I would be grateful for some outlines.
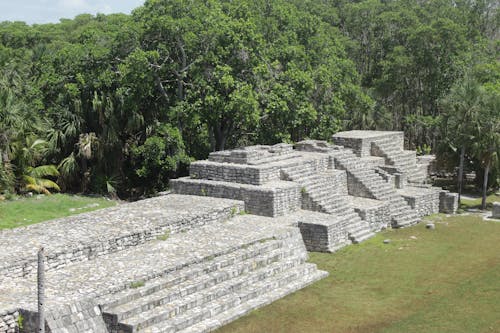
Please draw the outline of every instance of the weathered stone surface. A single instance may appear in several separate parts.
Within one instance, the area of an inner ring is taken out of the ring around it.
[[[36,254],[38,249],[43,246],[47,253],[47,269],[52,270],[61,268],[70,263],[89,259],[144,243],[168,232],[173,233],[180,232],[206,224],[224,220],[244,209],[242,202],[229,200],[189,196],[168,195],[145,200],[47,222],[9,230],[0,230],[0,283],[4,277],[20,277],[33,274],[36,268]]]
[[[212,305],[211,298],[199,303],[202,308],[216,313],[217,302],[222,302],[222,294],[217,291],[231,285],[240,286],[242,294],[249,292],[246,288],[262,286],[248,297],[274,298],[266,295],[268,286],[275,285],[279,279],[283,279],[279,284],[283,288],[281,297],[326,275],[310,264],[306,264],[307,254],[300,232],[296,225],[311,212],[275,219],[252,215],[240,215],[236,213],[226,220],[208,224],[170,235],[165,239],[155,240],[116,252],[103,255],[88,261],[77,262],[59,269],[47,272],[46,277],[47,282],[46,291],[48,308],[55,309],[53,318],[46,321],[50,329],[56,328],[69,332],[77,332],[86,324],[86,331],[103,333],[100,329],[99,313],[93,305],[83,306],[81,302],[90,297],[106,308],[109,314],[118,300],[129,303],[131,297],[140,297],[141,301],[148,302],[154,307],[157,292],[166,293],[171,288],[174,293],[182,282],[189,294],[199,290],[208,293],[208,288],[212,288],[216,294]],[[33,323],[37,322],[27,314],[36,312],[36,279],[33,275],[22,278],[5,279],[0,286],[0,308],[21,307]],[[155,295],[143,296],[143,286],[152,290]],[[71,315],[61,315],[64,309],[71,309]],[[295,288],[288,288],[287,284],[295,284]],[[199,279],[200,287],[194,287]],[[154,311],[163,311],[159,308]]]
[[[327,275],[307,262],[307,251],[333,252],[346,245],[361,242],[388,227],[404,227],[417,223],[422,216],[438,212],[456,212],[457,206],[456,195],[426,185],[429,161],[403,149],[403,132],[351,131],[334,135],[335,145],[324,141],[306,140],[295,145],[253,146],[211,153],[208,160],[192,163],[189,177],[171,181],[172,194],[18,229],[0,232],[0,310],[0,333],[16,332],[21,317],[26,331],[34,327],[37,317],[35,265],[37,248],[44,246],[47,253],[46,292],[48,310],[46,314],[47,332],[86,332],[103,333],[146,332],[205,332],[223,325],[256,308],[270,303]]]
[[[397,191],[407,202],[410,206],[416,213],[420,217],[421,217],[441,212],[440,211],[439,203],[441,189],[426,187],[407,187],[403,189]]]
[[[440,192],[439,203],[439,212],[449,214],[454,214],[457,212],[458,208],[458,197],[457,193],[451,193],[448,191],[442,191]]]
[[[500,219],[500,202],[495,202],[493,203],[492,212],[492,217],[498,219]]]

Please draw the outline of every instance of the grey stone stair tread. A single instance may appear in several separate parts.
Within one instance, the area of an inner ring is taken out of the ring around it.
[[[225,268],[231,265],[227,256],[220,256],[210,261],[209,263],[205,262],[194,264],[189,266],[189,270],[183,269],[174,271],[165,276],[161,276],[145,282],[144,286],[137,288],[129,288],[117,293],[112,294],[105,298],[101,298],[101,303],[105,311],[106,310],[117,307],[124,303],[132,301],[143,296],[149,295],[174,284],[177,286],[187,280],[196,278],[208,272],[213,272],[221,267]],[[247,261],[261,255],[262,250],[269,249],[272,253],[282,251],[283,246],[282,242],[264,243],[259,242],[250,246],[239,249],[230,254],[232,262],[239,261]]]
[[[211,321],[221,321],[222,318],[229,318],[222,321],[225,323],[236,319],[235,314],[241,316],[256,308],[266,305],[286,295],[303,288],[312,283],[327,276],[327,272],[319,271],[311,272],[307,274],[301,274],[302,272],[310,270],[315,270],[315,265],[309,264],[305,264],[302,267],[291,270],[273,277],[273,279],[283,279],[286,281],[287,276],[295,276],[295,281],[286,283],[272,290],[248,299],[242,302],[238,300],[247,293],[254,293],[254,289],[264,288],[265,290],[278,282],[265,280],[252,288],[252,291],[244,291],[240,293],[234,293],[227,295],[225,301],[232,301],[237,305],[212,315],[212,311],[204,309],[196,309],[198,314],[206,313],[209,317],[201,320],[187,327],[182,328],[178,330],[177,326],[187,320],[190,314],[186,314],[178,318],[151,326],[140,332],[148,333],[171,332],[204,332],[204,330],[198,331],[199,327],[203,327],[204,323]],[[209,328],[212,330],[223,325],[223,324]],[[311,269],[306,266],[310,265]],[[210,306],[205,307],[210,309]]]
[[[126,319],[121,323],[136,327],[142,323],[146,324],[136,331],[142,331],[147,327],[151,327],[159,323],[164,322],[170,325],[177,321],[184,320],[192,315],[198,309],[203,309],[210,308],[211,304],[224,303],[224,298],[231,298],[238,294],[243,293],[254,286],[257,286],[265,281],[272,281],[291,273],[297,265],[316,268],[314,264],[309,264],[301,262],[293,263],[291,267],[287,267],[288,261],[284,263],[277,263],[261,269],[250,274],[243,280],[246,284],[239,281],[230,280],[207,289],[191,297],[187,297],[177,303],[196,302],[201,298],[201,303],[180,313],[176,311],[174,316],[171,317],[165,314],[165,310],[174,311],[181,305],[177,305],[166,304],[144,312],[137,316]],[[261,281],[253,282],[251,279],[264,273],[267,276]],[[212,293],[215,297],[203,302],[206,296]],[[149,323],[145,323],[152,318],[158,318],[158,322]],[[230,285],[238,286],[243,289],[238,292]],[[281,266],[283,266],[281,270],[275,270]],[[195,298],[193,301],[189,298]],[[221,289],[224,293],[220,293]],[[168,318],[161,318],[162,316]]]
[[[110,308],[106,308],[105,312],[109,313],[118,314],[118,321],[126,318],[137,309],[141,309],[155,302],[159,302],[162,298],[167,302],[177,297],[189,295],[204,288],[192,290],[194,286],[199,286],[200,284],[213,282],[218,283],[234,278],[238,277],[245,273],[251,272],[263,266],[256,265],[256,257],[251,257],[244,262],[238,263],[227,268],[223,269],[199,276],[190,280],[184,281],[180,284],[163,289],[148,295],[144,298],[139,298],[118,306]],[[296,253],[293,250],[287,251],[280,249],[269,253],[268,256],[261,255],[261,262],[265,261],[267,265],[273,262],[287,258]],[[277,260],[269,261],[277,254]],[[233,273],[236,269],[236,274]]]
[[[181,333],[203,333],[212,331],[233,321],[251,311],[269,304],[285,296],[303,288],[327,276],[327,272],[318,271],[317,273],[304,277],[299,281],[293,283],[281,288],[277,289],[268,295],[262,296],[238,306],[230,310],[208,319],[178,332]]]
[[[267,219],[256,219],[247,224],[243,216],[236,216],[224,223],[206,225],[186,232],[170,235],[166,241],[159,240],[150,242],[110,254],[101,256],[89,261],[79,262],[55,271],[46,272],[47,283],[46,288],[47,297],[51,303],[57,304],[80,298],[83,293],[88,297],[100,297],[126,289],[133,283],[139,281],[146,281],[188,265],[198,263],[211,256],[216,257],[232,252],[238,249],[272,237],[279,239],[287,238],[294,234],[300,237],[300,232],[290,227],[273,224],[269,224]],[[25,279],[7,280],[0,285],[0,293],[5,295],[2,299],[4,305],[14,304],[29,309],[36,309],[36,277],[31,276]],[[210,239],[210,242],[200,242],[201,239]]]

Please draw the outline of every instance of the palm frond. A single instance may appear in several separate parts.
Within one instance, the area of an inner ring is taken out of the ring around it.
[[[79,166],[76,160],[75,155],[73,152],[71,154],[62,160],[58,166],[58,170],[59,169],[62,176],[68,178],[66,177],[70,177],[74,175],[78,172]]]
[[[52,176],[55,177],[59,176],[59,172],[56,166],[52,165],[44,165],[33,168],[29,168],[28,173],[29,171],[29,175],[35,178],[43,178],[48,176]]]
[[[35,191],[39,193],[42,193],[48,195],[52,194],[45,188],[44,187],[37,184],[28,184],[25,186],[26,190],[30,190]]]
[[[57,183],[48,179],[39,179],[38,181],[37,179],[37,184],[42,187],[46,189],[53,189],[59,191],[60,191],[60,188]]]

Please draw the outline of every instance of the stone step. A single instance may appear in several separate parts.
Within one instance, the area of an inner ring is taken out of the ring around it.
[[[311,199],[315,200],[328,199],[334,199],[338,197],[339,195],[331,188],[325,186],[324,188],[316,188],[311,191],[310,189],[306,189],[306,193],[308,193],[311,198]]]
[[[129,332],[142,332],[146,333],[161,332],[177,332],[183,330],[187,331],[192,326],[217,315],[222,315],[226,312],[229,312],[235,308],[258,298],[264,297],[278,288],[282,288],[291,283],[296,283],[305,287],[305,283],[297,283],[302,280],[301,276],[314,275],[325,276],[325,273],[317,274],[316,264],[302,264],[282,271],[278,271],[267,273],[270,275],[263,275],[260,280],[245,284],[240,283],[235,288],[225,290],[221,289],[220,295],[216,298],[188,309],[184,312],[150,325],[141,327],[137,330]],[[190,301],[194,304],[196,301]]]
[[[331,204],[331,203],[324,206],[325,209],[329,211],[330,214],[334,214],[338,215],[345,214],[351,214],[353,213],[353,209],[347,201],[337,205]]]
[[[181,295],[181,297],[172,301],[157,305],[151,308],[145,308],[139,313],[126,318],[119,324],[118,328],[125,333],[141,332],[148,327],[163,322],[169,322],[185,314],[193,316],[193,309],[200,307],[204,307],[208,308],[210,303],[215,302],[223,303],[224,301],[220,299],[232,293],[241,292],[262,280],[267,280],[272,279],[274,275],[290,270],[294,267],[304,264],[304,258],[296,258],[284,261],[276,262],[264,267],[234,278],[220,282],[205,289],[189,294]]]
[[[374,233],[370,231],[365,231],[365,232],[358,234],[350,234],[349,237],[353,244],[358,244],[362,242],[375,236],[375,233]]]
[[[399,221],[410,220],[414,220],[418,219],[418,216],[411,210],[407,210],[409,211],[398,211],[398,213],[392,215],[393,218]]]
[[[209,262],[207,267],[200,269],[193,274],[192,269],[184,269],[180,271],[190,271],[183,276],[169,276],[166,278],[160,278],[152,284],[151,283],[137,291],[133,297],[129,294],[115,302],[112,306],[108,305],[104,307],[105,312],[112,315],[114,321],[121,321],[151,308],[171,302],[232,278],[235,278],[245,273],[250,272],[274,262],[290,257],[296,253],[295,249],[287,250],[280,247],[262,255],[251,255],[262,253],[263,248],[249,253],[248,257],[242,257],[243,261],[232,265],[219,259],[217,263]],[[221,266],[225,264],[229,266]]]
[[[327,190],[331,192],[334,192],[334,189],[332,187],[332,183],[327,181],[327,178],[324,178],[317,182],[310,184],[308,184],[304,185],[306,191],[310,192],[320,190]]]
[[[360,220],[356,222],[349,226],[348,233],[349,233],[349,237],[353,243],[359,243],[365,240],[374,236],[375,236],[375,233],[371,231],[369,223],[359,219]]]
[[[241,249],[237,249],[232,253],[230,257],[226,256],[222,256],[216,257],[209,262],[203,262],[189,265],[189,269],[182,269],[176,270],[167,274],[145,282],[145,286],[136,289],[130,288],[106,297],[102,302],[104,310],[108,310],[126,303],[131,302],[142,297],[150,295],[163,289],[179,285],[185,282],[216,271],[220,269],[234,264],[240,262],[253,259],[259,256],[263,253],[281,251],[283,247],[283,241],[269,242],[263,242],[259,241],[258,243],[244,245]]]
[[[281,287],[276,288],[262,296],[259,296],[246,302],[241,303],[231,309],[218,314],[214,315],[178,332],[181,333],[203,333],[210,332],[237,319],[251,311],[269,304],[285,296],[311,284],[327,276],[327,272],[317,271],[317,272],[302,276],[298,279]],[[158,325],[158,327],[151,327],[149,333],[171,332],[175,332],[174,328],[170,326],[167,328]]]

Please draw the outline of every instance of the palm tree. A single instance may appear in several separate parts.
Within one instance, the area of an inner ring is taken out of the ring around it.
[[[476,139],[473,145],[475,155],[480,161],[484,169],[484,176],[482,190],[482,201],[481,206],[484,211],[486,208],[486,201],[488,185],[488,178],[490,171],[494,168],[499,166],[500,144],[500,92],[495,90],[485,91],[484,103],[482,103],[482,107],[475,123]]]
[[[24,190],[30,191],[30,190],[49,195],[51,194],[49,189],[60,191],[59,186],[55,182],[45,177],[49,176],[54,177],[60,176],[56,166],[52,165],[43,165],[36,167],[27,167],[26,172],[22,177],[24,185]]]
[[[460,157],[458,177],[458,200],[460,205],[461,194],[463,186],[463,181],[464,161],[467,148],[470,147],[472,136],[472,124],[477,116],[481,108],[484,92],[483,88],[472,77],[467,76],[452,87],[449,93],[445,98],[441,100],[441,104],[444,109],[445,138],[449,143],[453,150],[457,149],[454,147],[460,147]]]

